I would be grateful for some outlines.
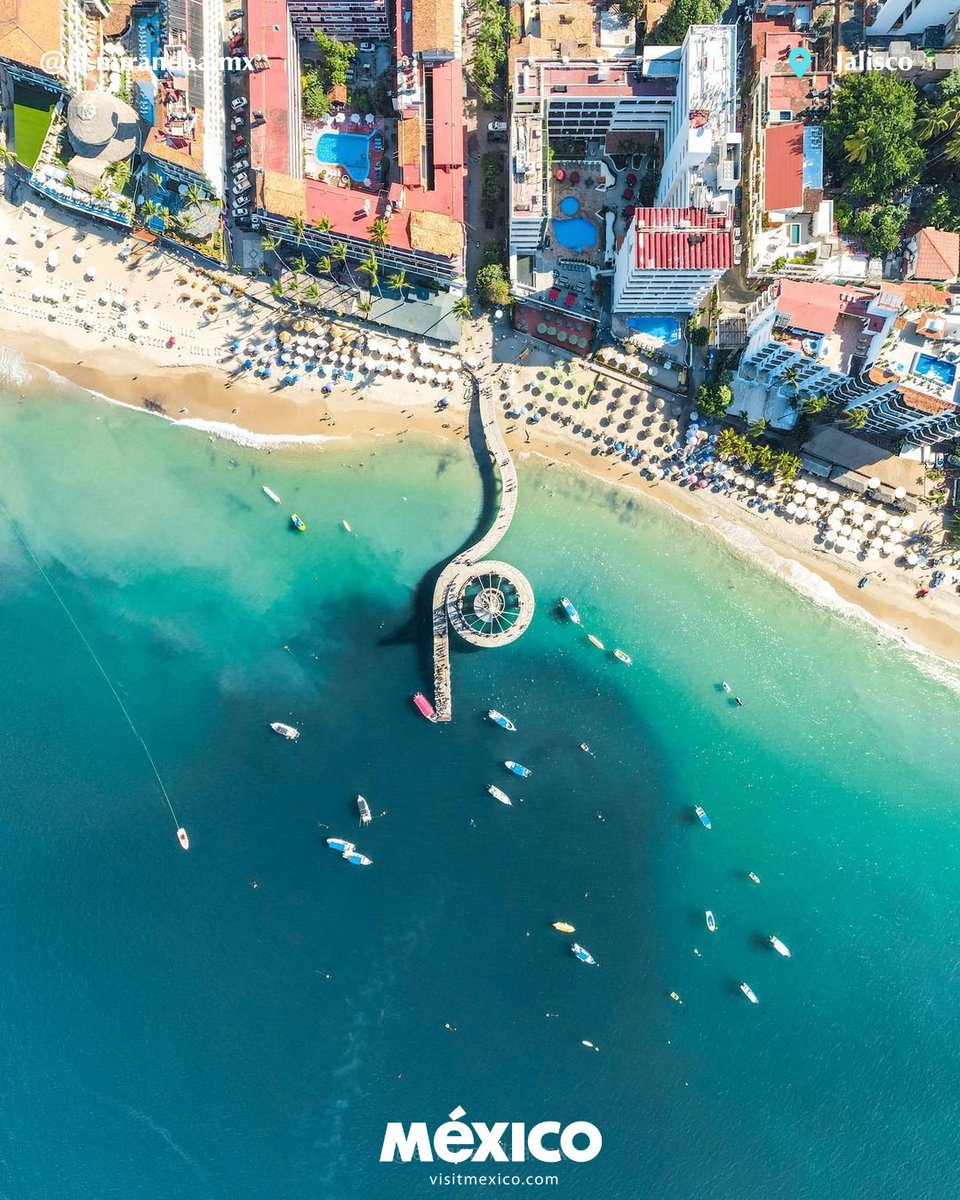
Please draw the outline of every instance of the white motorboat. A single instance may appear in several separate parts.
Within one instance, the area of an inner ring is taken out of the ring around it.
[[[298,729],[282,722],[274,722],[270,724],[270,728],[276,733],[288,740],[296,740],[301,735]]]

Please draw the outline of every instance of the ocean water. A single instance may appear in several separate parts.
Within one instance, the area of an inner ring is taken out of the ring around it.
[[[532,626],[512,648],[454,654],[454,722],[432,727],[412,710],[408,695],[431,681],[415,607],[420,579],[469,537],[481,509],[481,484],[468,449],[436,444],[253,450],[75,395],[52,394],[25,404],[0,399],[0,645],[5,701],[0,712],[1,1195],[16,1200],[307,1200],[418,1200],[456,1190],[430,1185],[434,1166],[378,1163],[386,1121],[442,1123],[458,1104],[476,1121],[592,1120],[605,1140],[594,1162],[558,1166],[559,1184],[532,1193],[591,1200],[948,1196],[960,1193],[957,988],[959,705],[956,674],[899,650],[867,624],[843,619],[662,507],[533,460],[521,464],[519,516],[497,554],[525,571],[540,601]],[[185,855],[144,755],[83,645],[12,530],[14,520],[98,655],[155,759],[192,846]],[[560,593],[575,599],[587,630],[634,656],[628,669],[553,611]],[[376,864],[354,870],[323,845],[332,832],[352,836]],[[581,966],[550,922],[570,920],[600,966]],[[357,830],[355,793],[387,816]],[[269,733],[268,722],[288,719],[303,731],[295,745]],[[493,704],[519,724],[511,736],[482,719]],[[527,782],[504,772],[508,756],[534,768]],[[485,794],[491,782],[515,797],[509,810]],[[785,962],[765,942],[774,932],[794,951]],[[287,529],[294,508],[309,522],[305,537]],[[738,710],[718,687],[724,679],[746,700]],[[692,816],[699,802],[713,818],[709,833]],[[278,509],[260,493],[265,482],[284,498]],[[754,1008],[738,992],[742,979],[759,995]],[[466,1188],[490,1196],[532,1189]]]

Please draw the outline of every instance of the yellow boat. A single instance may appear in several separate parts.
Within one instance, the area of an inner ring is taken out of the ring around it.
[[[570,934],[576,932],[575,927],[568,923],[561,921],[553,923],[552,928],[566,934]]]

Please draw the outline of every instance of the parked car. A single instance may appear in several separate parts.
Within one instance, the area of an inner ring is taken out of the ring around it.
[[[370,53],[374,51],[375,47],[374,43],[367,41],[361,41],[358,46],[359,51],[363,53]]]
[[[489,133],[506,133],[509,127],[507,121],[497,120],[489,121],[487,128]]]
[[[235,193],[238,189],[247,190],[250,184],[250,180],[248,175],[244,173],[235,176],[234,181],[234,187]]]
[[[241,134],[236,134],[233,138],[233,145],[236,147],[240,147],[244,145],[246,141],[245,135]]]
[[[243,15],[243,8],[234,8],[228,12],[228,19],[233,20],[241,19]]]
[[[345,75],[345,82],[348,84],[352,84],[355,79],[355,73],[352,68],[348,68]]]
[[[236,176],[240,174],[240,172],[245,171],[249,168],[249,159],[245,157],[236,161],[230,168],[231,174]]]
[[[232,216],[235,218],[245,217],[249,215],[250,209],[244,205],[240,207],[236,207],[232,209]]]
[[[241,96],[234,98],[231,102],[231,107],[235,112],[240,111],[246,107],[248,102],[246,97]]]
[[[234,116],[230,122],[230,126],[231,130],[235,130],[241,127],[244,123],[244,117],[240,116]]]

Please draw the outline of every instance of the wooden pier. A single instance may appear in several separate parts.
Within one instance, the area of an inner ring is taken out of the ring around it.
[[[494,392],[491,384],[480,384],[477,390],[477,400],[485,444],[499,475],[501,487],[497,514],[489,529],[479,540],[456,556],[441,572],[434,589],[432,616],[433,627],[434,705],[439,721],[449,721],[452,716],[452,707],[449,629],[451,623],[459,634],[475,645],[490,646],[504,645],[518,638],[526,628],[533,614],[534,598],[532,588],[520,572],[504,563],[482,561],[494,550],[508,530],[516,510],[518,491],[517,471],[498,422]],[[477,569],[483,567],[508,575],[521,598],[522,618],[511,628],[488,638],[478,634],[465,625],[458,607],[462,589]]]

